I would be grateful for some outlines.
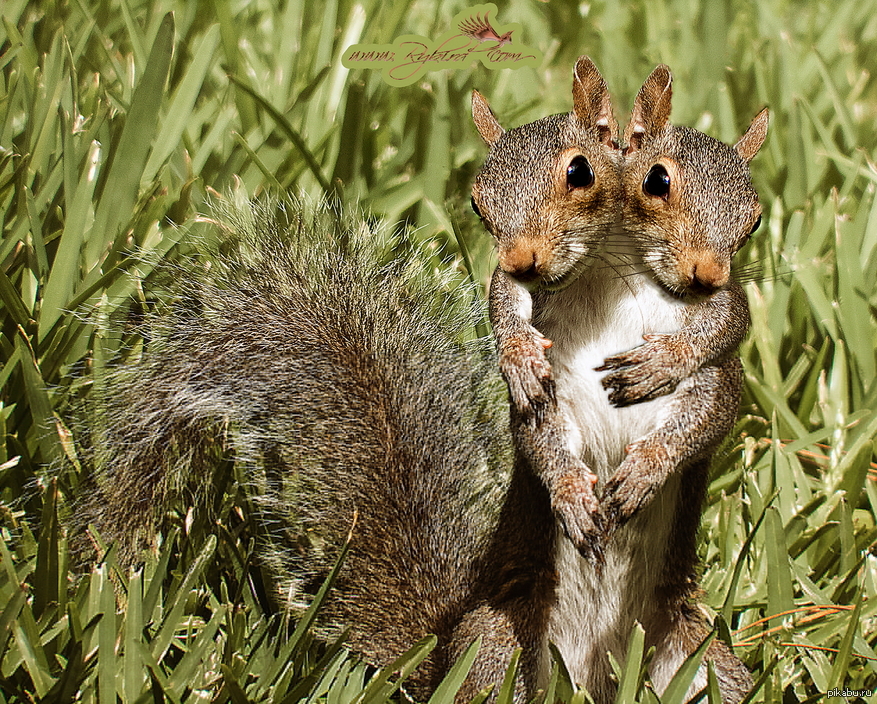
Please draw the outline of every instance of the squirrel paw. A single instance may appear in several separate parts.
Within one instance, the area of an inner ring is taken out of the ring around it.
[[[644,336],[646,343],[626,352],[608,357],[595,371],[612,371],[602,379],[603,388],[610,390],[609,401],[615,406],[620,407],[650,400],[673,392],[678,384],[691,373],[690,362],[692,355],[690,350],[671,335],[665,334],[649,334]]]
[[[539,407],[554,399],[554,383],[551,373],[551,367],[544,352],[552,343],[534,328],[530,328],[531,334],[527,336],[519,336],[508,339],[501,344],[499,354],[500,369],[509,387],[511,398],[518,411],[526,416],[536,415]]]
[[[599,515],[599,507],[594,490],[596,476],[583,466],[581,471],[552,484],[552,506],[567,536],[582,556],[596,566],[603,563],[602,537],[603,531],[598,521]]]
[[[607,536],[626,523],[649,502],[663,483],[663,474],[659,469],[664,463],[666,452],[655,447],[656,457],[647,456],[636,443],[628,447],[628,455],[605,484],[601,497],[601,524]]]

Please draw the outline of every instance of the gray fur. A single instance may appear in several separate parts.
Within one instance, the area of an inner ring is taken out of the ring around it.
[[[427,633],[437,633],[442,643],[410,684],[412,693],[427,693],[447,667],[444,647],[469,603],[474,557],[481,553],[510,461],[495,358],[482,341],[472,339],[474,324],[484,312],[473,289],[435,271],[427,255],[406,239],[357,217],[337,217],[329,208],[297,205],[284,213],[275,207],[226,206],[214,215],[226,233],[207,266],[193,259],[167,272],[174,282],[162,296],[175,302],[148,320],[150,342],[139,364],[119,368],[96,403],[106,421],[106,431],[94,439],[95,481],[77,511],[82,527],[93,521],[106,539],[114,540],[129,563],[150,543],[172,498],[184,490],[196,493],[201,511],[212,504],[210,476],[224,460],[235,462],[259,511],[265,535],[260,555],[276,579],[278,602],[295,606],[309,597],[303,586],[319,582],[330,569],[346,536],[352,531],[352,547],[323,619],[334,627],[352,626],[351,646],[375,664],[386,664]]]
[[[497,675],[495,661],[521,645],[523,691],[531,696],[548,681],[548,641],[556,643],[573,677],[601,704],[614,701],[615,689],[606,652],[622,660],[634,620],[645,626],[647,643],[657,648],[649,670],[659,692],[708,631],[697,609],[697,534],[711,456],[736,419],[743,374],[735,352],[750,323],[745,294],[730,278],[730,258],[747,239],[760,210],[747,168],[767,129],[764,112],[735,149],[691,129],[670,126],[671,78],[668,67],[658,66],[638,94],[623,153],[615,142],[607,89],[589,59],[577,62],[573,94],[576,107],[566,119],[555,116],[497,134],[472,190],[483,221],[497,242],[500,265],[492,280],[490,304],[501,369],[509,386],[517,457],[510,489],[483,575],[483,605],[476,613],[484,630],[492,630],[491,653],[485,656],[469,692]],[[752,679],[724,643],[709,648],[725,704],[741,700]],[[564,166],[584,156],[596,175],[591,183],[570,182]],[[668,191],[645,186],[646,175],[656,166],[668,175]],[[580,110],[582,104],[603,106],[602,112]],[[482,115],[490,111],[480,97]]]

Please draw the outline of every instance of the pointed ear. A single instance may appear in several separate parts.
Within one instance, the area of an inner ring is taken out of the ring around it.
[[[765,140],[767,132],[769,120],[769,110],[765,107],[757,114],[747,130],[734,146],[734,148],[737,152],[746,162],[750,162],[759,150]]]
[[[474,122],[479,133],[483,140],[490,146],[494,144],[504,132],[504,129],[500,126],[486,100],[477,90],[473,90],[472,95],[472,111]]]
[[[588,129],[596,130],[601,142],[610,146],[615,146],[618,136],[618,124],[613,115],[610,97],[606,83],[592,60],[586,56],[582,56],[577,60],[574,71],[573,91],[573,113],[582,125]]]
[[[654,136],[668,124],[671,110],[672,88],[672,76],[669,68],[662,64],[654,69],[641,88],[636,98],[631,118],[625,132],[625,139],[628,151],[639,149],[644,141]]]

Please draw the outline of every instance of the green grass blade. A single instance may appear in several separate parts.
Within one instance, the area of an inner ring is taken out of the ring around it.
[[[765,518],[767,510],[776,498],[777,494],[776,492],[765,502],[765,506],[756,522],[752,527],[735,561],[734,568],[727,592],[723,601],[722,612],[722,617],[726,623],[731,623],[732,619],[734,604],[734,599],[737,591],[737,587],[744,568],[745,562],[748,558],[752,545]]]
[[[131,575],[128,582],[128,602],[124,620],[125,633],[123,667],[125,701],[134,702],[142,691],[145,679],[144,675],[146,670],[141,661],[141,654],[142,632],[146,624],[143,617],[143,573],[139,571]]]
[[[299,132],[295,130],[286,118],[263,97],[244,81],[232,75],[230,80],[252,98],[268,113],[280,129],[290,140],[305,160],[309,169],[326,195],[331,194],[331,187],[323,172],[316,158]]]
[[[117,146],[111,155],[109,169],[97,208],[91,237],[86,250],[86,261],[89,267],[94,265],[107,243],[115,239],[119,229],[129,217],[137,198],[141,178],[156,131],[160,109],[164,99],[165,86],[173,52],[174,36],[174,22],[172,13],[168,13],[163,20],[149,55],[144,72],[135,90]]]
[[[379,704],[388,700],[398,689],[404,685],[404,681],[434,649],[438,641],[435,636],[430,635],[422,639],[406,652],[389,665],[381,669],[369,683],[367,687],[357,699],[357,704]],[[398,676],[394,682],[389,682],[390,677],[398,672]]]
[[[181,694],[194,685],[194,679],[197,668],[201,667],[208,658],[209,652],[214,644],[214,639],[226,617],[226,608],[224,607],[215,610],[207,624],[202,627],[182,658],[175,666],[172,674],[168,679],[166,688]]]
[[[626,660],[621,675],[615,699],[615,704],[625,704],[635,701],[636,694],[639,689],[645,645],[645,631],[639,623],[635,623],[629,641]]]
[[[706,651],[716,634],[714,629],[698,647],[698,648],[687,657],[669,683],[661,697],[662,704],[683,704],[686,700],[686,695],[700,668]]]
[[[36,617],[40,618],[49,603],[61,603],[59,588],[62,582],[59,573],[60,530],[57,511],[58,493],[57,479],[53,479],[44,493],[42,517],[39,533],[37,561],[33,581],[36,591],[32,609]]]
[[[0,613],[0,660],[5,655],[10,640],[13,636],[14,632],[14,627],[26,602],[27,597],[27,593],[22,584],[14,587],[11,595]]]
[[[150,155],[141,177],[141,184],[147,184],[153,180],[161,166],[179,145],[208,72],[213,64],[214,58],[220,39],[219,26],[214,24],[203,36],[193,52],[193,60],[176,90],[166,114]]]
[[[427,704],[452,704],[457,692],[461,687],[471,668],[476,658],[481,645],[481,636],[478,636],[465,650],[450,669],[429,699]]]
[[[36,696],[44,698],[55,682],[48,664],[48,658],[41,642],[40,636],[35,619],[29,605],[25,604],[19,612],[17,620],[14,626],[15,641],[27,671],[33,683]]]
[[[172,594],[168,596],[165,606],[164,619],[161,627],[152,642],[152,651],[156,660],[161,661],[167,652],[175,635],[176,630],[186,608],[193,589],[214,556],[216,551],[217,539],[216,535],[209,535],[193,563],[182,580]]]
[[[25,396],[28,402],[35,431],[35,439],[43,454],[44,461],[48,462],[60,460],[63,456],[63,451],[57,434],[52,400],[32,349],[23,331],[20,329],[15,341],[16,350],[19,356],[20,368],[23,372]]]
[[[44,338],[46,334],[65,311],[77,283],[80,266],[80,251],[86,239],[86,232],[89,226],[88,220],[91,213],[92,198],[100,169],[101,145],[94,141],[89,151],[85,169],[81,176],[74,195],[68,203],[68,209],[60,242],[43,294],[42,306],[39,323],[40,337]]]
[[[115,644],[117,623],[116,616],[116,603],[113,583],[109,578],[109,571],[106,564],[101,564],[93,574],[92,587],[96,592],[93,597],[102,616],[97,625],[96,633],[98,660],[97,664],[98,694],[99,702],[116,702],[116,678],[122,671],[122,662],[117,656]]]
[[[4,272],[0,271],[0,300],[16,325],[25,329],[29,327],[31,317],[29,312],[19,293]]]
[[[518,669],[522,652],[522,648],[516,648],[511,657],[502,683],[499,690],[496,700],[496,704],[512,704],[515,698]]]
[[[768,611],[770,615],[783,613],[794,608],[792,579],[787,549],[780,512],[772,506],[766,510],[765,523],[765,558],[769,567],[767,571]],[[771,620],[771,626],[780,626],[783,622],[783,618],[779,617]]]

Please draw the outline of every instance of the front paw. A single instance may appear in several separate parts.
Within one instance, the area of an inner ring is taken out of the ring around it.
[[[666,452],[655,449],[652,457],[642,451],[635,443],[628,448],[628,455],[605,484],[600,501],[601,511],[600,522],[607,536],[626,523],[648,504],[662,485],[667,473],[660,470],[667,462]]]
[[[600,380],[604,388],[610,390],[609,401],[615,406],[621,407],[650,400],[673,392],[679,383],[691,373],[692,354],[689,348],[673,336],[665,334],[650,334],[644,336],[646,343],[629,351],[608,357],[595,371],[612,371]]]
[[[545,350],[551,346],[551,342],[535,329],[531,327],[528,334],[516,336],[503,341],[499,350],[499,363],[501,371],[508,385],[512,401],[519,412],[528,417],[537,414],[539,408],[554,398],[554,383]]]
[[[593,564],[602,564],[603,560],[602,542],[603,538],[603,529],[599,522],[599,506],[594,490],[597,477],[583,466],[581,471],[565,477],[552,484],[552,507],[566,535],[582,556]]]

